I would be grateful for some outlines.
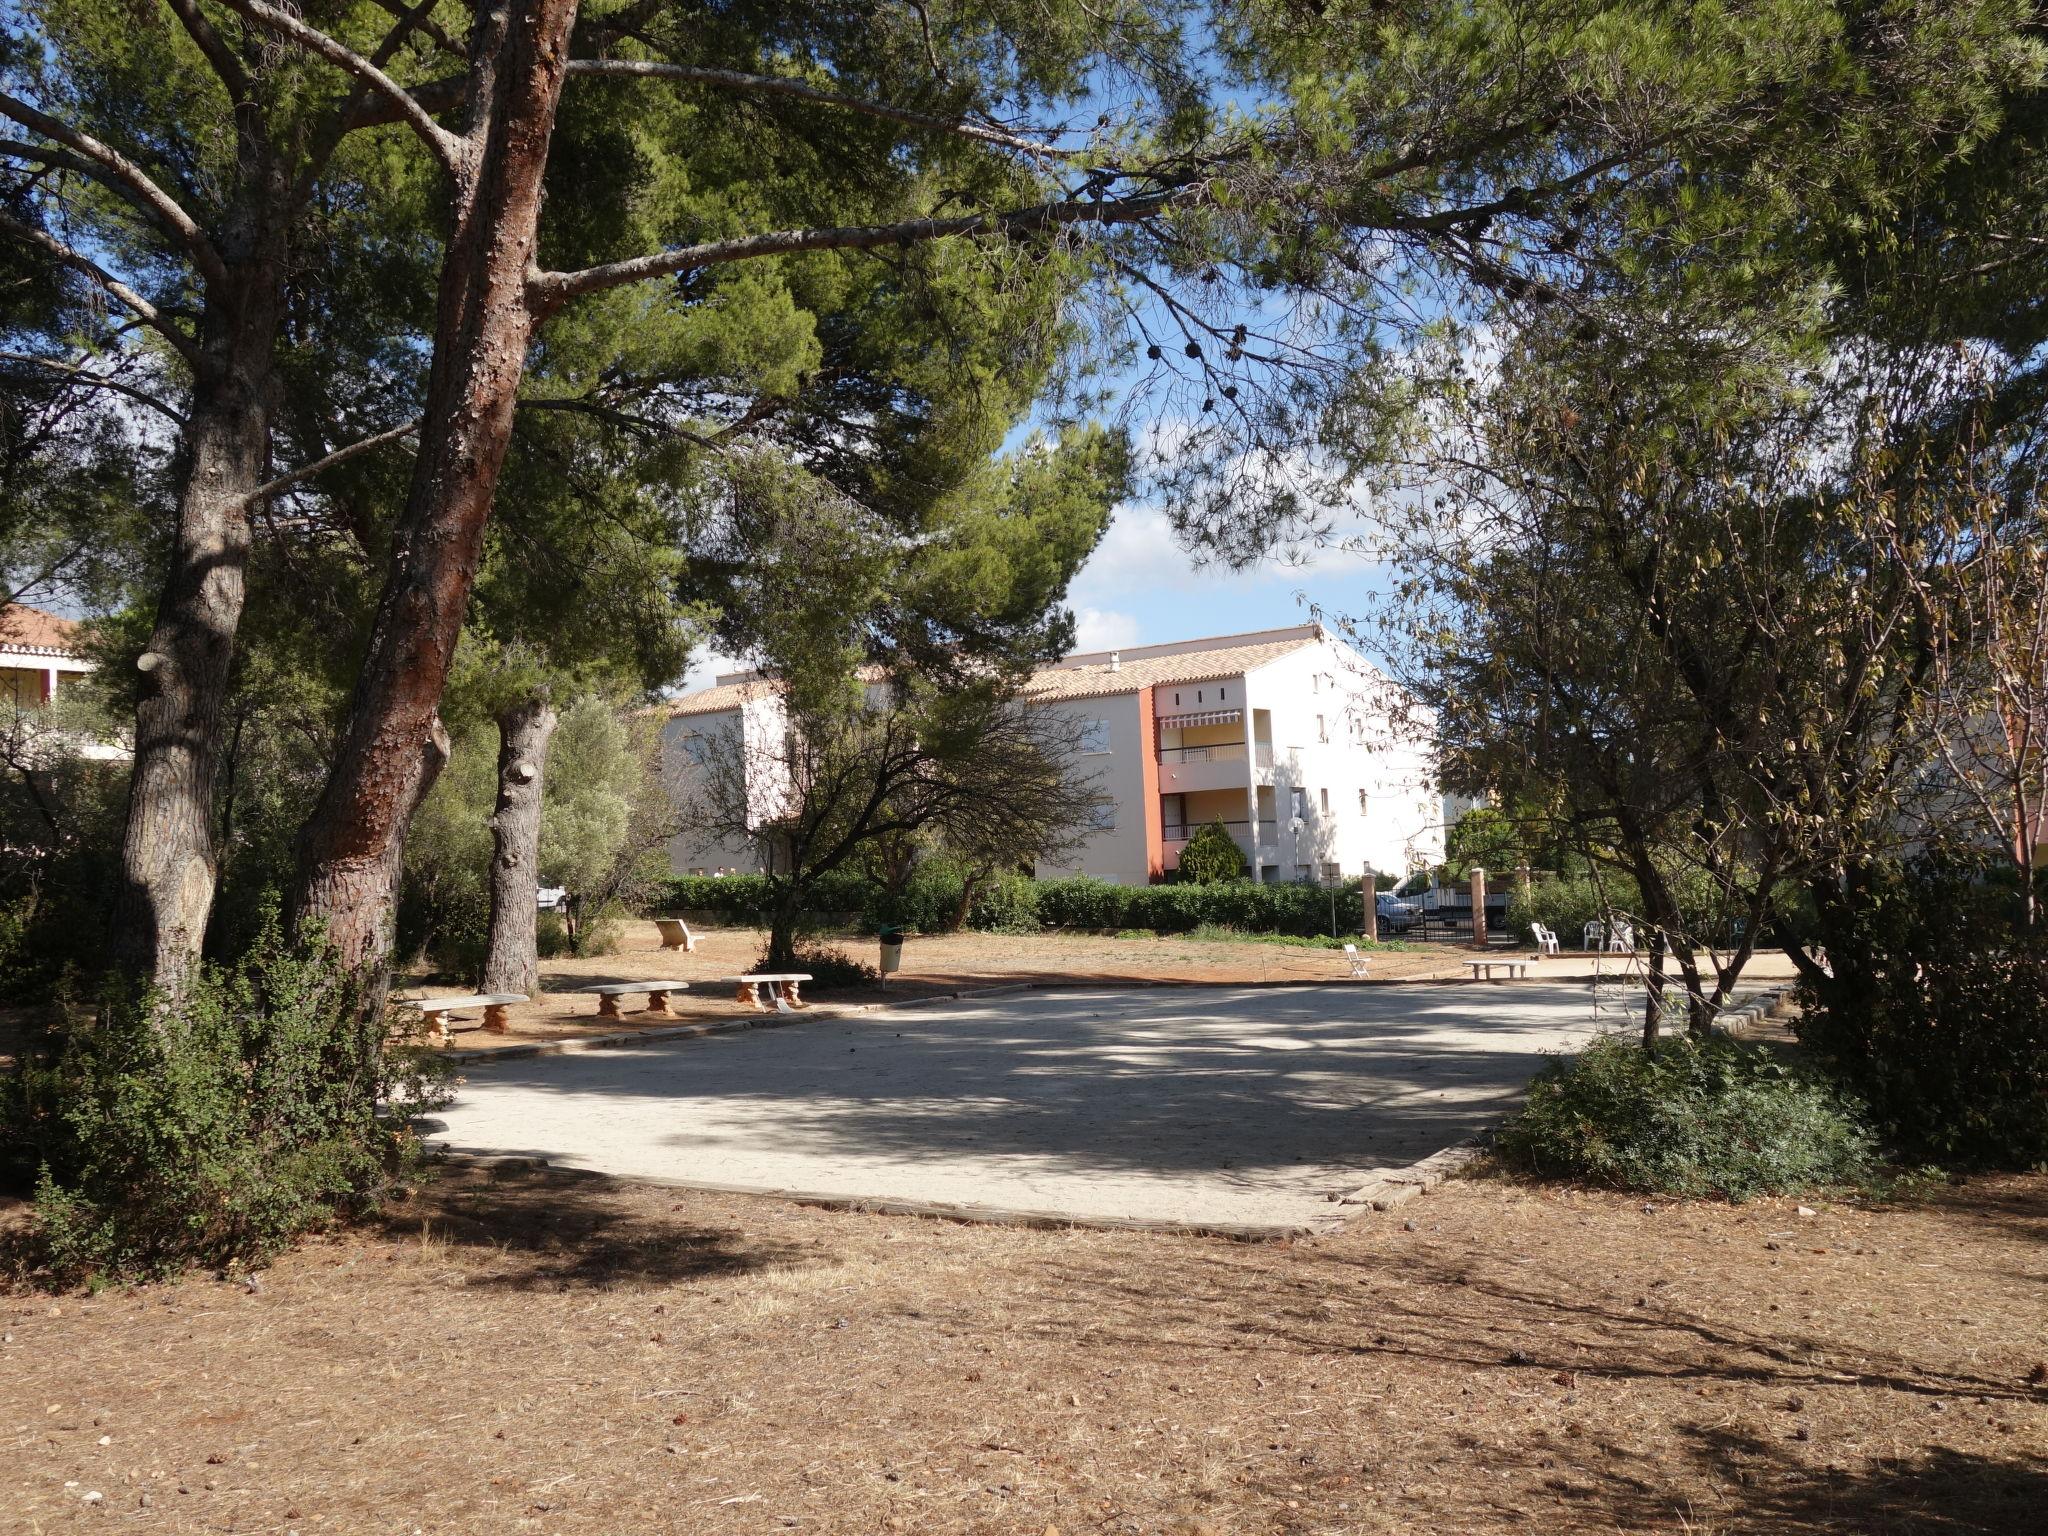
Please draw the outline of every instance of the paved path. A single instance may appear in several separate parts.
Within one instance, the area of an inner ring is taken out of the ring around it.
[[[1591,1033],[1585,987],[1499,986],[1106,989],[1028,993],[832,1018],[730,1035],[474,1065],[456,1103],[443,1114],[446,1144],[468,1151],[526,1155],[628,1178],[758,1191],[1056,1212],[1081,1220],[1141,1219],[1223,1227],[1327,1225],[1337,1213],[1330,1196],[1356,1187],[1370,1168],[1408,1164],[1482,1129],[1512,1105],[1545,1053],[1571,1047]]]

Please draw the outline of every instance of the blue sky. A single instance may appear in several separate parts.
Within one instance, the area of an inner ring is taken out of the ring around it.
[[[1165,515],[1155,506],[1129,505],[1119,508],[1107,536],[1074,582],[1069,601],[1077,617],[1079,649],[1096,650],[1277,627],[1307,622],[1311,603],[1331,612],[1357,614],[1384,586],[1384,568],[1362,552],[1336,547],[1280,555],[1244,572],[1199,566],[1176,545]]]

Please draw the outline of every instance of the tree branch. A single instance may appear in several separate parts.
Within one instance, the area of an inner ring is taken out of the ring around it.
[[[967,119],[932,115],[828,91],[798,80],[722,69],[638,60],[571,59],[567,66],[567,75],[618,78],[650,78],[711,85],[742,92],[785,96],[806,102],[1054,158],[1071,158],[1081,152],[1059,149],[1000,128]]]
[[[161,334],[196,371],[201,357],[196,343],[155,306],[122,281],[114,277],[84,255],[45,232],[0,212],[0,231],[44,250],[59,261],[84,275]]]
[[[1009,236],[1087,224],[1115,225],[1142,222],[1200,201],[1207,194],[1203,183],[1190,184],[1118,200],[1046,203],[1026,208],[943,219],[919,218],[886,225],[830,227],[778,231],[691,246],[572,272],[534,273],[528,280],[528,296],[537,313],[544,314],[571,298],[687,270],[782,253],[828,249],[865,249],[944,238],[995,234]]]
[[[417,98],[375,64],[337,40],[260,0],[221,0],[246,17],[286,37],[338,67],[382,96],[451,172],[457,168],[461,153],[461,141],[435,122]]]
[[[226,274],[225,263],[197,222],[135,163],[115,149],[9,95],[0,92],[0,113],[63,145],[91,164],[89,168],[74,162],[67,166],[106,184],[146,212],[190,254],[196,266],[209,280],[222,281]]]
[[[185,415],[143,390],[80,365],[19,353],[0,353],[0,366],[33,368],[69,379],[76,383],[117,393],[159,412],[181,427],[186,423]]]
[[[421,424],[420,418],[415,418],[397,426],[358,440],[256,487],[240,499],[240,507],[251,507],[327,470],[416,432]]]
[[[250,97],[250,82],[240,60],[193,0],[166,0],[221,81],[232,102],[238,106]]]

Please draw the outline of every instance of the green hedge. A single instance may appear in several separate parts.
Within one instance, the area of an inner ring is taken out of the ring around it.
[[[1242,932],[1317,936],[1332,932],[1333,895],[1336,931],[1356,934],[1362,921],[1360,886],[1355,880],[1335,888],[1304,884],[1259,884],[1248,879],[1215,883],[1128,886],[1083,876],[1040,880],[1009,874],[982,887],[971,907],[967,924],[983,931],[1015,931],[1042,928],[1096,930],[1144,929],[1181,934],[1210,923]],[[864,931],[891,920],[925,932],[942,931],[957,909],[961,886],[959,872],[934,859],[918,872],[895,913],[886,913],[882,887],[860,875],[836,876],[823,884],[810,905],[818,915],[849,914]],[[661,894],[657,911],[703,911],[728,922],[755,924],[766,905],[767,881],[756,874],[672,879]]]

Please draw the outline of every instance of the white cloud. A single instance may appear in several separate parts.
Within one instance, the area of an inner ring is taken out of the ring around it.
[[[1101,651],[1136,645],[1140,641],[1141,627],[1136,617],[1128,613],[1084,606],[1076,611],[1076,649],[1083,652]]]
[[[750,664],[745,660],[709,650],[700,650],[692,654],[691,662],[675,692],[679,694],[694,692],[713,685],[717,675],[746,669]]]

